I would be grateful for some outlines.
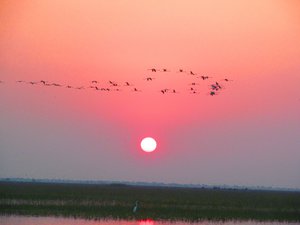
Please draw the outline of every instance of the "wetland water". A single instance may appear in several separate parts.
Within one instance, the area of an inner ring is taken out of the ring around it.
[[[147,220],[134,221],[120,220],[90,220],[69,218],[49,217],[40,217],[18,216],[0,216],[0,225],[32,225],[36,224],[41,225],[54,225],[52,224],[61,225],[295,225],[300,223],[282,222],[269,222],[247,221],[228,221],[224,222],[210,221],[204,221],[191,223],[187,222],[177,221],[179,222],[158,221],[154,221],[149,219]]]

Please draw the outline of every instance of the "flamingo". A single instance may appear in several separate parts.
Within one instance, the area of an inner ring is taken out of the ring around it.
[[[216,95],[216,92],[212,91],[208,94],[210,94],[212,96]]]
[[[192,75],[197,75],[192,71],[190,71],[189,74]]]
[[[141,90],[139,90],[136,88],[134,88],[133,91],[136,92],[141,92]]]
[[[151,72],[155,72],[160,71],[154,68],[152,68],[147,70],[151,70]]]
[[[146,77],[146,79],[145,77],[146,81],[152,81],[156,78],[150,77]]]
[[[186,72],[182,69],[180,69],[179,68],[178,73],[181,73]]]
[[[202,76],[204,75],[200,76],[200,78],[203,80],[205,80],[212,77],[206,76]]]

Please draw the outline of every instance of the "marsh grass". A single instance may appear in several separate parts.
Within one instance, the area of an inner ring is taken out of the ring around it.
[[[0,185],[0,214],[7,214],[31,215],[46,216],[58,216],[77,217],[93,219],[102,218],[131,219],[143,219],[145,218],[173,220],[186,220],[190,221],[203,220],[266,220],[289,221],[300,221],[300,192],[263,191],[237,190],[177,188],[147,187],[142,187],[122,185],[102,185],[80,184],[24,183],[2,182]],[[139,210],[135,215],[132,211],[132,209],[136,200],[140,201]]]

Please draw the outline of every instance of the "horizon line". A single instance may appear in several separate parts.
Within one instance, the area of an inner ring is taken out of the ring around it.
[[[46,178],[24,178],[8,177],[0,178],[0,182],[17,182],[22,183],[20,182],[37,183],[44,183],[67,184],[74,184],[109,185],[120,185],[135,186],[154,187],[187,188],[204,188],[209,189],[230,190],[234,190],[265,191],[291,191],[300,192],[300,188],[279,187],[265,186],[255,185],[257,186],[238,185],[232,184],[234,185],[222,184],[192,184],[184,183],[186,184],[176,183],[155,182],[135,181],[127,181],[105,180],[94,180],[72,179],[68,179]]]

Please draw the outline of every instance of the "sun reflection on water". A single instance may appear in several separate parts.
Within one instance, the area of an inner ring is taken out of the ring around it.
[[[138,225],[154,225],[154,221],[150,219],[145,219],[147,220],[143,220],[139,221]]]

